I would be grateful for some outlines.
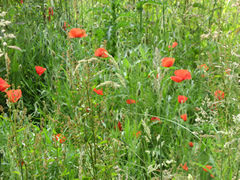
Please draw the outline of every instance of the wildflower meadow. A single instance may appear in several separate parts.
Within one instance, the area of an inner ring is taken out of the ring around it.
[[[0,180],[108,180],[112,179],[121,180],[240,180],[240,175],[240,30],[240,0],[73,0],[0,0],[0,176]]]

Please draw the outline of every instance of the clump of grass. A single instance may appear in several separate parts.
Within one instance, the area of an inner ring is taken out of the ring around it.
[[[2,68],[0,72],[1,76],[14,87],[22,88],[22,97],[16,102],[10,102],[6,97],[6,92],[0,92],[1,99],[0,142],[0,177],[4,179],[126,179],[212,179],[213,176],[220,179],[239,179],[239,162],[239,97],[237,93],[239,88],[239,59],[238,29],[236,20],[239,15],[237,1],[226,2],[209,0],[205,2],[192,1],[166,2],[147,2],[106,0],[102,1],[56,1],[32,2],[28,1],[18,2],[7,2],[3,0],[0,24],[2,28],[0,34]],[[176,84],[171,78],[178,69],[187,69],[192,78]],[[87,36],[83,38],[69,38],[68,33],[71,28],[80,28],[86,31]],[[171,57],[175,59],[173,66],[163,68],[161,62],[164,57]],[[107,49],[106,57],[95,57],[94,52],[99,46]],[[46,71],[40,76],[35,72],[34,66],[46,67]],[[178,102],[178,95],[189,97],[185,103]],[[225,93],[220,100],[216,91]],[[184,114],[188,115],[185,120],[180,117]],[[173,47],[173,42],[177,42],[177,46]]]

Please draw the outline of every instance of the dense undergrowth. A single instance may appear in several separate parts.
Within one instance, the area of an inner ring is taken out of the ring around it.
[[[239,44],[239,20],[240,2],[236,0],[169,1],[105,0],[80,1],[72,0],[65,1],[61,0],[1,0],[0,67],[0,108],[1,112],[0,127],[0,179],[7,179],[159,179],[240,179],[240,132],[239,59],[240,55]]]

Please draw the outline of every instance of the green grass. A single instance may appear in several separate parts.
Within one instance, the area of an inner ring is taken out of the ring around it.
[[[49,0],[41,1],[23,0],[23,4],[18,1],[1,0],[0,4],[1,12],[6,12],[5,16],[0,17],[5,21],[12,21],[7,25],[1,25],[0,54],[0,77],[12,86],[8,90],[21,89],[22,97],[15,103],[9,101],[5,92],[0,92],[0,175],[1,179],[151,179],[172,179],[176,180],[187,179],[212,179],[211,174],[217,179],[240,179],[240,170],[239,137],[240,133],[239,94],[239,17],[237,1],[214,0],[190,1],[161,1],[107,0],[77,1]],[[170,79],[178,69],[187,69],[191,74],[191,79],[176,83]],[[73,28],[80,28],[85,30],[88,36],[83,38],[68,38],[68,32]],[[104,47],[109,53],[108,58],[94,57],[94,51],[100,47]],[[173,66],[167,68],[162,66],[162,57],[176,58]],[[35,66],[41,66],[47,69],[40,77],[36,72]],[[220,101],[214,94],[216,90],[221,90],[226,95]],[[180,94],[189,98],[185,103],[180,104],[177,99]],[[93,91],[94,88],[102,89],[104,95],[99,95]],[[187,122],[181,119],[181,114],[187,114]],[[175,48],[169,49],[173,42],[179,42]],[[127,99],[133,99],[137,103],[127,104]],[[61,134],[59,139],[66,140],[62,142],[56,140],[56,134]],[[5,34],[14,34],[16,38],[8,38]],[[161,121],[151,121],[151,117],[158,117]],[[187,163],[188,171],[179,166]],[[198,68],[204,63],[210,69]],[[53,16],[49,15],[49,7],[53,8]],[[62,27],[67,21],[67,31]],[[123,130],[118,130],[120,121]],[[213,166],[209,171],[205,165]],[[193,147],[189,147],[189,142],[193,142]],[[229,74],[225,69],[231,69]]]

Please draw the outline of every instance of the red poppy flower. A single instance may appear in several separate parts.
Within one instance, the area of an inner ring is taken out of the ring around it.
[[[178,82],[176,83],[182,82],[183,79],[177,76],[171,76],[171,79],[176,82]]]
[[[210,177],[214,178],[214,175],[212,174],[211,173]]]
[[[73,28],[73,30],[72,28],[68,34],[70,38],[80,38],[88,36],[87,35],[85,31],[85,30],[78,28]]]
[[[7,82],[2,79],[1,77],[0,80],[0,90],[1,92],[5,92],[7,88],[8,88],[12,85],[7,84]]]
[[[198,66],[198,68],[203,68],[207,71],[209,69],[206,64],[201,64],[203,65]]]
[[[180,69],[181,70],[176,70],[174,73],[175,75],[183,79],[183,80],[190,79],[191,79],[191,75],[189,71],[188,70]]]
[[[63,28],[66,32],[67,25],[66,27],[66,22],[64,22]]]
[[[192,147],[195,145],[191,142],[189,142],[189,146]]]
[[[99,89],[98,91],[95,87],[93,90],[93,91],[97,93],[99,95],[103,95],[103,91]]]
[[[122,127],[120,121],[118,121],[118,125],[117,125],[120,131],[122,131]]]
[[[188,70],[180,69],[182,70],[177,70],[173,73],[177,76],[171,76],[171,79],[176,82],[180,82],[187,79],[191,79],[191,75],[189,71]]]
[[[216,98],[218,98],[220,100],[224,98],[224,92],[220,90],[216,90],[218,91],[214,91],[216,92],[214,93]]]
[[[141,131],[138,131],[136,134],[137,139],[138,137],[141,133]]]
[[[157,117],[153,117],[152,116],[151,121],[159,120],[161,119]]]
[[[102,57],[105,58],[109,56],[105,53],[108,53],[106,49],[102,48],[98,48],[95,52],[95,56],[100,57]]]
[[[187,114],[183,114],[182,116],[181,114],[181,118],[185,121],[187,120]]]
[[[53,17],[53,10],[50,6],[49,8],[49,15],[52,15]]]
[[[157,73],[156,77],[158,80],[159,75]]]
[[[184,170],[188,171],[187,163],[185,163],[184,166],[181,164],[180,165]]]
[[[232,69],[227,69],[225,70],[226,74],[230,74],[231,70]]]
[[[23,166],[25,163],[23,160],[22,161],[18,161],[19,165]],[[17,165],[18,167],[18,164]]]
[[[41,76],[44,72],[44,71],[47,69],[40,66],[35,66],[36,71],[39,76]]]
[[[20,0],[20,3],[23,4],[23,0]]]
[[[19,89],[15,90],[10,90],[6,92],[9,100],[11,100],[9,101],[14,103],[18,101],[22,95],[22,91]]]
[[[212,168],[212,166],[206,165],[206,169],[207,167],[210,171]]]
[[[162,66],[165,67],[171,67],[174,63],[175,59],[170,57],[166,57],[162,59]]]
[[[159,120],[161,119],[157,117],[153,117],[152,116],[151,121],[155,122],[156,121],[160,121],[157,123],[161,124],[159,123],[163,123]]]
[[[209,171],[206,169],[212,170],[210,169],[212,169],[212,166],[206,165],[206,167],[207,169],[204,168],[202,169],[207,172]]]
[[[132,104],[136,103],[136,101],[131,99],[127,99],[126,103],[128,104]]]
[[[188,98],[184,96],[180,95],[179,94],[178,99],[179,103],[185,103],[186,102]]]
[[[53,141],[57,140],[58,141],[62,144],[64,141],[65,143],[66,137],[61,135],[62,134],[56,134],[58,135],[53,135]]]
[[[168,48],[169,50],[167,51],[171,51],[171,45],[169,45]]]
[[[87,113],[88,112],[91,110],[88,106],[86,109]]]
[[[172,46],[172,48],[174,48],[179,44],[176,42],[174,42]]]

